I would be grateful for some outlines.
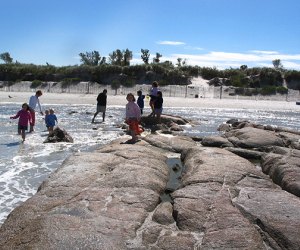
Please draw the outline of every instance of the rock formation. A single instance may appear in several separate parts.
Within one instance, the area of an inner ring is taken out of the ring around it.
[[[49,143],[64,142],[68,142],[73,143],[73,139],[65,130],[58,127],[56,127],[53,131],[53,133],[49,134],[44,142],[45,143]]]
[[[285,190],[299,197],[300,197],[300,132],[278,127],[266,126],[256,124],[245,121],[237,122],[239,121],[229,122],[226,128],[223,125],[221,126],[225,132],[222,136],[217,136],[207,137],[202,140],[202,145],[205,146],[222,147],[236,154],[248,159],[253,159],[260,160],[262,169],[264,173],[269,175],[275,183],[281,186]]]
[[[231,126],[227,132],[218,139],[203,138],[202,142],[204,146],[188,137],[169,134],[152,134],[148,135],[135,144],[124,144],[127,138],[123,137],[90,153],[84,152],[76,153],[68,159],[42,183],[37,193],[12,212],[0,229],[0,249],[167,249],[300,249],[300,200],[295,191],[300,178],[295,174],[294,181],[289,173],[298,167],[297,135],[284,131],[274,131],[246,123],[240,128]],[[167,187],[173,171],[181,175],[176,177],[178,183],[176,190],[171,190]],[[262,160],[262,169],[238,154]],[[291,187],[282,185],[288,192],[280,188],[281,183],[290,183]],[[178,162],[182,163],[183,168],[178,167]],[[228,149],[237,149],[234,153]]]

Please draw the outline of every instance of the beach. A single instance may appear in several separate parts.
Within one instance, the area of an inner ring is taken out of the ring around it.
[[[281,100],[283,101],[267,100],[248,100],[235,98],[231,99],[205,98],[195,98],[173,97],[164,97],[163,107],[186,107],[209,108],[248,109],[271,110],[296,110],[300,111],[300,106],[296,105],[295,101],[289,101]],[[96,105],[96,101],[97,95],[93,94],[82,94],[60,93],[51,93],[45,92],[40,98],[41,104],[61,104]],[[0,103],[20,103],[28,102],[30,96],[34,94],[33,92],[4,92],[0,91]],[[125,95],[108,95],[107,102],[107,106],[125,106],[127,102]],[[147,102],[145,98],[145,107]]]

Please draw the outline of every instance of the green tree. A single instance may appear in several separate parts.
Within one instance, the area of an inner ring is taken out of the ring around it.
[[[153,59],[153,63],[159,63],[160,62],[160,58],[163,56],[159,53],[156,53],[156,55]]]
[[[128,48],[124,51],[123,52],[123,59],[122,66],[129,66],[130,64],[130,60],[132,60],[132,50],[131,52]]]
[[[123,66],[129,66],[130,64],[130,60],[132,60],[132,51],[131,51],[128,49],[122,51],[118,49],[109,54],[109,60],[112,65]]]
[[[245,71],[248,69],[247,65],[241,65],[240,68],[240,70]]]
[[[11,64],[13,61],[13,59],[8,52],[3,52],[5,53],[0,54],[0,59],[2,60],[7,64]]]
[[[149,60],[150,54],[148,49],[141,49],[141,54],[142,52],[141,57],[142,59],[145,64],[149,64]]]
[[[112,65],[115,65],[122,66],[123,56],[123,54],[121,50],[118,49],[114,51],[110,54],[109,55],[109,60]]]
[[[281,64],[281,60],[280,59],[276,59],[272,61],[273,65],[275,69],[280,71],[281,70],[283,69],[283,65]]]
[[[104,56],[102,59],[98,51],[93,51],[91,52],[81,53],[78,55],[82,58],[80,60],[84,65],[93,66],[97,66],[103,64],[105,64],[106,60],[106,59]]]
[[[184,59],[180,58],[177,58],[177,64],[175,64],[179,67],[183,66],[182,65],[182,60]]]

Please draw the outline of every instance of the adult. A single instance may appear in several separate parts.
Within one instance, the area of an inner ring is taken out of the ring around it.
[[[152,86],[150,90],[150,99],[149,106],[151,107],[151,111],[152,111],[150,115],[148,116],[150,117],[154,117],[155,115],[154,104],[157,97],[157,93],[159,90],[158,86],[158,82],[154,81],[152,84]]]
[[[30,128],[29,132],[33,132],[34,131],[35,121],[35,110],[37,105],[38,105],[41,115],[43,115],[42,109],[39,101],[39,97],[42,96],[42,92],[41,90],[37,90],[35,95],[31,96],[29,100],[29,110],[31,114],[32,120],[31,118]]]
[[[107,90],[105,89],[104,88],[103,92],[98,95],[97,100],[97,110],[92,120],[92,124],[93,122],[94,124],[95,118],[98,114],[100,112],[102,112],[103,123],[105,120],[105,116],[107,101]]]

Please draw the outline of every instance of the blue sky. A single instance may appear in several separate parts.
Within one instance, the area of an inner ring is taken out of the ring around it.
[[[0,53],[9,52],[14,61],[44,65],[48,63],[58,66],[63,66],[80,64],[79,52],[99,51],[101,56],[107,56],[116,49],[126,50],[127,48],[133,52],[132,64],[142,63],[140,56],[141,49],[149,49],[152,58],[157,52],[163,55],[162,61],[169,60],[176,63],[177,58],[185,59],[188,65],[195,65],[220,68],[238,68],[245,63],[249,67],[272,66],[272,60],[279,58],[285,68],[300,70],[300,0],[294,0],[75,0],[0,0],[0,28],[1,32],[0,45]]]

